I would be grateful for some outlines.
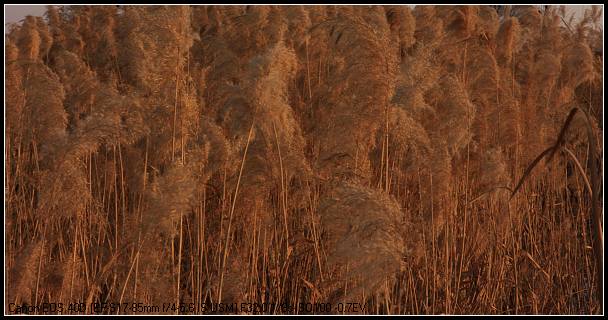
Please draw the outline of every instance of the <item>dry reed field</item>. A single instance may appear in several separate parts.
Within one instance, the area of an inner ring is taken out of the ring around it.
[[[21,23],[8,25],[5,35],[5,314],[603,314],[603,6],[593,6],[578,20],[562,6],[418,6],[49,6],[44,17],[27,16]]]

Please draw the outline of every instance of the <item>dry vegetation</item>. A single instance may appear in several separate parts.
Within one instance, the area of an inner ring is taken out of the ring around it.
[[[140,302],[149,306],[167,303],[267,302],[295,304],[301,302],[366,302],[366,313],[397,314],[592,314],[601,312],[602,286],[601,182],[603,175],[602,32],[600,6],[586,12],[583,20],[575,21],[561,8],[466,6],[370,6],[134,6],[50,6],[44,18],[28,16],[22,24],[10,26],[5,38],[5,237],[6,303],[35,305],[44,302]]]

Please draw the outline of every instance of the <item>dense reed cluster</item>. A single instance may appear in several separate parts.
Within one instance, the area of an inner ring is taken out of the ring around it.
[[[602,205],[598,192],[603,168],[602,42],[601,7],[593,6],[577,21],[562,7],[506,6],[154,6],[49,6],[44,17],[26,17],[22,23],[11,25],[5,35],[5,238],[6,302],[19,304],[117,302],[158,306],[173,304],[173,309],[147,309],[152,313],[191,313],[178,305],[225,303],[365,303],[364,313],[399,314],[593,314],[601,311],[603,237],[594,215]],[[547,161],[533,161],[552,152]],[[283,313],[278,307],[264,313]]]

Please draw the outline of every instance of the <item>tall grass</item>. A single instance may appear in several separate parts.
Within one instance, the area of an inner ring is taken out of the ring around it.
[[[311,313],[274,307],[262,311],[240,310],[240,304],[363,303],[364,310],[334,310],[330,313],[407,314],[597,314],[603,312],[603,235],[602,200],[603,136],[601,8],[595,5],[577,22],[561,7],[508,6],[498,9],[487,6],[309,6],[49,6],[45,18],[27,17],[22,23],[9,26],[5,39],[5,240],[6,306],[52,302],[73,303],[117,302],[176,307],[144,310],[149,313],[205,313],[204,309],[179,309],[180,304],[238,303],[236,313]]]

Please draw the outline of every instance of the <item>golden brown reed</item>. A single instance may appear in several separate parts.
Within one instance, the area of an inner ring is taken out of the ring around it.
[[[7,291],[9,303],[132,301],[148,305],[229,302],[287,303],[312,302],[365,302],[367,314],[601,314],[603,242],[601,211],[603,85],[601,7],[593,6],[577,22],[564,6],[417,6],[413,9],[403,6],[48,6],[45,17],[27,17],[20,23],[9,25],[5,37],[5,210]],[[191,311],[146,309],[145,313],[195,313]],[[287,313],[277,307],[260,313]]]

